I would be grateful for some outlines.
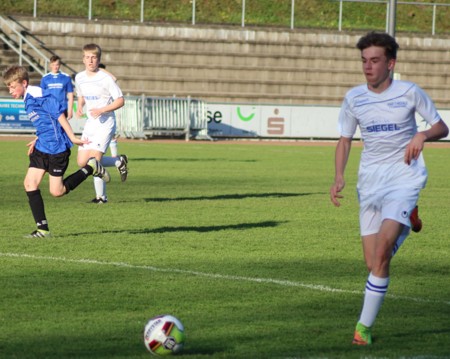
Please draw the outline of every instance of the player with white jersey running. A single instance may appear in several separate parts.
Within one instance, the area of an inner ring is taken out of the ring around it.
[[[362,345],[372,344],[372,328],[388,289],[390,263],[393,256],[408,235],[411,228],[416,231],[421,229],[416,227],[418,220],[416,206],[421,189],[425,186],[427,179],[427,171],[422,154],[425,141],[437,140],[448,135],[448,128],[442,120],[429,96],[413,82],[393,80],[391,75],[396,63],[396,57],[399,46],[393,37],[385,33],[371,32],[358,41],[357,48],[361,51],[362,67],[367,83],[351,89],[345,96],[339,117],[340,138],[336,148],[335,161],[335,180],[330,189],[330,199],[335,206],[340,206],[341,193],[345,185],[344,174],[351,148],[352,138],[359,126],[364,145],[360,161],[357,188],[360,207],[360,227],[364,256],[369,275],[366,282],[363,307],[354,334],[353,344]],[[427,130],[418,133],[415,116],[416,111],[422,116],[429,126]]]
[[[101,162],[104,167],[109,167],[116,166],[119,172],[122,181],[126,181],[128,170],[127,166],[128,160],[127,155],[120,155],[119,158],[103,156],[105,153],[116,131],[116,119],[114,111],[120,108],[124,105],[124,98],[121,90],[112,77],[103,71],[99,71],[99,66],[101,58],[101,48],[95,44],[88,44],[83,47],[83,62],[85,66],[85,71],[78,73],[75,78],[76,87],[78,98],[77,115],[82,117],[84,104],[86,107],[86,113],[87,117],[82,136],[83,139],[89,139],[90,143],[79,148],[78,155],[78,163],[81,167],[90,157],[94,157]],[[106,187],[105,182],[94,179],[94,184],[96,195],[92,202],[101,204],[107,202]]]

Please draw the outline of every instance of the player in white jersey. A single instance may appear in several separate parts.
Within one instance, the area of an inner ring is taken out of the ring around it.
[[[346,94],[339,117],[340,138],[336,147],[335,162],[335,179],[330,191],[330,198],[335,206],[340,206],[341,192],[345,187],[344,173],[350,152],[353,135],[359,125],[364,146],[360,161],[357,189],[360,206],[360,226],[365,262],[370,273],[366,283],[363,307],[355,331],[353,344],[367,345],[372,343],[371,330],[388,288],[390,260],[409,233],[411,225],[410,216],[415,210],[420,190],[426,185],[427,172],[422,155],[425,141],[437,140],[448,135],[448,129],[436,110],[434,105],[426,93],[413,83],[393,80],[391,74],[395,67],[397,51],[399,47],[394,38],[385,33],[371,32],[358,41],[357,48],[361,51],[362,67],[367,83],[353,88]],[[419,113],[430,127],[426,131],[417,132],[415,112]]]
[[[125,180],[128,172],[127,165],[128,160],[126,155],[122,155],[117,158],[103,156],[107,149],[116,131],[116,121],[114,111],[118,109],[124,105],[124,99],[121,90],[111,76],[103,71],[99,71],[99,67],[101,56],[101,48],[95,44],[88,44],[83,47],[83,62],[86,70],[76,75],[75,80],[78,98],[77,115],[82,117],[84,104],[86,108],[87,119],[83,131],[82,138],[90,140],[90,143],[79,148],[78,155],[78,164],[84,165],[90,157],[94,157],[106,167],[116,166],[121,176],[121,181]],[[107,203],[106,188],[106,183],[103,181],[94,180],[94,184],[96,195],[92,202],[97,203]]]

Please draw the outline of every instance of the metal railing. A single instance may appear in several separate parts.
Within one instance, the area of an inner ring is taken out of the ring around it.
[[[46,48],[44,44],[24,29],[19,27],[22,26],[10,19],[0,16],[0,40],[4,42],[8,47],[18,54],[19,58],[19,65],[24,65],[26,62],[31,68],[42,76],[49,72],[49,67],[50,57],[56,53]],[[62,61],[62,65],[68,73],[75,74],[75,70]]]
[[[211,139],[208,135],[208,122],[206,104],[204,101],[190,98],[162,97],[148,97],[144,96],[125,96],[125,105],[120,109],[116,111],[117,119],[117,132],[129,138],[138,138],[151,137],[159,135],[175,134],[184,135],[187,142],[192,137],[199,139]]]
[[[450,7],[450,3],[434,3],[419,1],[400,1],[396,0],[397,5],[413,5],[429,7],[429,6],[433,6],[432,19],[432,27],[431,32],[434,36],[436,32],[436,21],[438,8]],[[342,20],[344,16],[343,9],[343,3],[348,2],[374,4],[372,3],[386,4],[386,29],[388,26],[389,0],[328,0],[332,2],[339,2],[338,30],[342,32]],[[291,0],[290,13],[290,29],[295,29],[295,0]],[[246,27],[246,0],[241,0],[241,27]],[[196,25],[196,14],[198,6],[196,0],[191,0],[192,11],[191,20],[191,25]],[[145,9],[145,0],[140,0],[140,22],[151,21],[152,19],[144,19]],[[93,3],[97,0],[89,0],[88,12],[87,16],[89,21],[93,19]],[[34,0],[33,17],[38,17],[38,1]]]
[[[48,68],[49,60],[45,54],[40,50],[19,31],[15,29],[15,27],[10,24],[9,21],[0,16],[0,38],[4,43],[19,55],[19,65],[23,65],[23,61],[29,64],[33,69],[35,71],[42,75],[48,72]],[[27,51],[23,49],[25,44]]]
[[[342,31],[343,6],[343,2],[356,3],[371,3],[386,4],[386,32],[388,32],[389,24],[389,0],[334,0],[339,2],[339,13],[338,30]],[[431,32],[433,36],[436,34],[436,25],[437,7],[450,7],[450,4],[440,3],[427,3],[423,2],[401,1],[397,1],[396,4],[399,5],[413,5],[428,6],[432,6],[433,10],[432,15],[432,27]]]

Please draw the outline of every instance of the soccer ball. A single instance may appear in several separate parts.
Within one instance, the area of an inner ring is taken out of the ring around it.
[[[173,316],[169,315],[160,315],[149,320],[145,326],[144,333],[144,343],[147,349],[154,355],[169,355],[178,353],[183,349],[185,338],[184,327],[180,320]]]

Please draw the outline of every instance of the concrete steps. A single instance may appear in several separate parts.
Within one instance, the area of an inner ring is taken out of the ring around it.
[[[94,42],[99,44],[103,51],[102,61],[117,78],[124,93],[132,95],[194,97],[213,102],[243,102],[339,105],[347,89],[364,81],[358,51],[354,46],[362,33],[338,33],[276,30],[278,29],[247,29],[137,24],[117,22],[98,22],[46,19],[19,18],[18,22],[22,30],[40,41],[41,46],[59,55],[68,66],[76,71],[84,70],[81,48],[84,44]],[[438,107],[450,108],[450,80],[449,76],[450,58],[450,40],[416,36],[417,37],[397,36],[401,47],[396,69],[402,79],[416,82],[432,96]]]

